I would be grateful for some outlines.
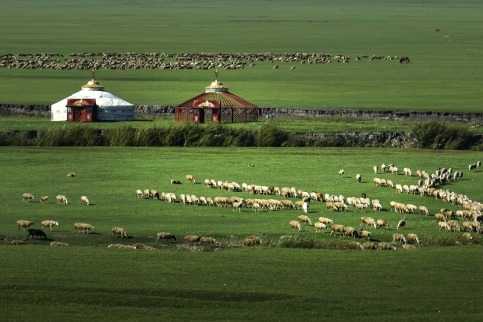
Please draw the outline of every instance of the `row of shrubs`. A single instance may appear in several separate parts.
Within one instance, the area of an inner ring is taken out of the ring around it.
[[[219,146],[228,147],[357,147],[365,146],[378,147],[407,147],[433,149],[444,149],[459,150],[468,149],[483,151],[483,139],[481,135],[472,134],[463,123],[447,123],[431,121],[416,124],[410,133],[402,135],[403,139],[395,145],[395,139],[385,135],[385,139],[367,140],[361,135],[346,135],[339,133],[324,133],[317,136],[288,132],[273,124],[267,123],[256,130],[238,128],[222,125],[177,124],[164,127],[155,127],[135,128],[124,125],[116,128],[104,129],[96,129],[84,124],[67,124],[61,128],[38,131],[12,131],[0,132],[0,146],[150,146],[154,147],[167,146],[202,147],[215,147]]]

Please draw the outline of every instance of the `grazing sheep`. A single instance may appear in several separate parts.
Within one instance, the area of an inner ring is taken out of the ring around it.
[[[321,222],[316,222],[314,225],[316,232],[318,232],[322,230],[324,232],[323,230],[327,228],[327,225]]]
[[[22,240],[12,240],[11,239],[10,244],[16,246],[21,245],[25,245],[26,243],[26,241]]]
[[[406,243],[407,241],[403,234],[393,234],[393,238],[392,241],[395,242],[402,243]]]
[[[471,234],[467,232],[465,232],[465,234],[464,232],[462,236],[465,240],[470,241],[473,239],[473,238]]]
[[[407,237],[407,242],[410,243],[415,243],[419,245],[420,243],[418,235],[413,233],[409,233],[408,235],[407,233],[406,239]]]
[[[443,221],[439,221],[441,222],[438,222],[439,230],[441,231],[443,229],[448,230],[446,231],[451,231],[451,229],[447,222]]]
[[[244,205],[243,201],[235,201],[234,203],[233,201],[232,208],[233,206],[233,211],[236,211],[241,212],[241,209]]]
[[[309,225],[313,225],[311,219],[306,215],[299,215],[298,217],[298,221],[301,223],[307,223]]]
[[[300,232],[302,230],[301,225],[299,221],[290,221],[289,224],[290,228],[294,230],[296,229]]]
[[[406,225],[406,221],[405,218],[402,218],[398,223],[396,227],[398,231],[401,227],[402,228]]]
[[[81,199],[81,205],[88,205],[90,204],[89,202],[89,198],[88,200],[87,196],[81,196],[80,201]]]
[[[369,227],[377,228],[377,222],[371,217],[361,217],[360,219],[360,223],[366,225],[366,228]]]
[[[254,246],[262,244],[262,241],[260,237],[256,236],[248,236],[242,241],[242,245],[245,246]]]
[[[428,209],[427,208],[427,207],[421,205],[421,206],[418,207],[419,214],[425,215],[429,215],[430,214]]]
[[[20,228],[24,228],[24,230],[27,230],[30,226],[34,225],[34,223],[33,221],[23,220],[19,220],[16,222],[18,230],[20,231]]]
[[[403,250],[412,250],[416,248],[414,245],[408,244],[403,244],[402,247]]]
[[[67,175],[67,177],[74,177],[77,175],[73,172],[68,172]]]
[[[366,242],[362,243],[362,248],[363,246],[364,250],[373,250],[377,249],[377,244],[376,244],[373,242]]]
[[[362,178],[360,174],[356,174],[356,179],[358,183],[361,183],[361,178]]]
[[[58,222],[57,221],[49,220],[45,220],[41,222],[42,227],[45,228],[50,228],[51,231],[53,227],[54,226],[58,226]]]
[[[68,204],[68,199],[63,195],[57,195],[56,198],[56,202],[59,204]]]
[[[340,177],[342,177],[344,175],[345,171],[344,169],[340,169],[342,170],[338,170],[340,171],[338,172]]]
[[[360,238],[365,238],[369,240],[371,235],[371,232],[365,230],[361,230],[360,229],[359,234],[362,237]]]
[[[35,198],[32,194],[28,193],[23,193],[22,196],[23,201],[27,201],[34,200]]]
[[[29,228],[28,231],[28,235],[26,239],[28,239],[31,235],[33,240],[38,237],[39,237],[45,240],[46,238],[47,240],[47,236],[43,230],[39,229]]]
[[[144,198],[149,199],[151,196],[150,191],[152,190],[148,189],[144,189],[143,194]]]
[[[458,231],[459,233],[460,229],[460,224],[455,220],[451,220],[447,222],[448,225],[452,231]]]
[[[389,224],[388,221],[387,221],[383,219],[378,219],[376,222],[377,228],[389,228]]]
[[[404,175],[408,176],[412,176],[412,173],[410,168],[405,167],[403,170],[404,171]]]
[[[358,232],[355,228],[348,226],[347,225],[344,229],[344,236],[356,238],[358,237]]]
[[[377,250],[396,250],[396,247],[393,246],[389,243],[383,242],[381,242],[377,244]]]
[[[339,233],[343,235],[345,232],[345,226],[340,224],[334,224],[330,226],[331,232],[330,236],[331,235],[336,235],[336,233]]]
[[[50,246],[55,247],[68,246],[68,244],[66,243],[55,241],[54,241],[50,243]]]
[[[196,180],[194,176],[193,175],[189,175],[189,174],[185,176],[187,182],[196,183]]]
[[[172,184],[181,184],[181,181],[180,181],[176,179],[171,179],[170,182]]]
[[[447,221],[445,216],[441,213],[436,213],[434,216],[437,222],[445,222]]]
[[[471,221],[467,221],[463,222],[463,231],[475,231],[475,233],[480,226],[481,225],[480,222],[474,222],[476,221],[469,222]]]
[[[112,236],[124,238],[122,237],[128,237],[127,233],[125,229],[120,227],[113,227],[112,230]]]
[[[75,232],[80,232],[90,234],[91,231],[95,230],[95,227],[89,224],[85,223],[75,223],[74,226]]]
[[[327,225],[328,224],[333,224],[333,220],[329,218],[325,217],[319,217],[319,222],[323,223]]]
[[[171,240],[177,241],[176,240],[176,236],[174,234],[167,232],[160,232],[156,234],[157,238],[156,242],[158,242],[160,239],[161,241],[165,240],[169,242]]]
[[[43,203],[48,202],[48,196],[40,196],[40,203]]]
[[[199,241],[200,244],[209,245],[213,245],[217,244],[217,242],[215,238],[208,236],[202,236]]]
[[[196,243],[200,241],[201,237],[196,235],[188,235],[183,238],[186,242],[191,243]]]

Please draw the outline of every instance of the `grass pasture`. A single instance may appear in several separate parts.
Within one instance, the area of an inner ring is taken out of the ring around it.
[[[260,106],[287,107],[348,107],[366,109],[480,112],[483,99],[481,92],[483,71],[482,46],[479,32],[483,15],[482,2],[474,0],[461,0],[449,2],[437,0],[403,2],[394,0],[356,1],[276,1],[222,1],[214,0],[199,2],[192,0],[177,2],[158,0],[142,3],[112,1],[72,1],[48,0],[23,2],[2,0],[0,6],[2,26],[0,54],[38,53],[43,52],[68,54],[78,52],[248,53],[312,52],[349,55],[352,59],[350,64],[300,64],[292,71],[290,63],[283,63],[276,71],[270,62],[258,63],[253,68],[220,71],[220,78],[231,91]],[[201,92],[213,79],[213,71],[185,70],[113,70],[101,69],[95,74],[106,89],[134,104],[176,105]],[[90,70],[27,70],[0,68],[0,103],[51,104],[76,91],[90,78]],[[364,55],[409,56],[412,63],[403,66],[397,61],[354,61],[355,57]],[[72,14],[83,19],[73,21]]]
[[[433,171],[439,166],[465,171],[463,179],[443,187],[482,201],[481,182],[483,171],[467,172],[467,165],[481,159],[483,154],[478,152],[371,149],[343,149],[127,148],[65,148],[1,147],[0,152],[0,201],[1,205],[0,234],[9,240],[25,238],[27,234],[14,227],[17,219],[34,220],[38,229],[42,220],[53,219],[61,223],[51,232],[46,230],[49,240],[28,241],[28,245],[13,247],[4,239],[0,248],[2,254],[0,291],[1,317],[23,322],[35,315],[54,321],[119,318],[129,321],[144,321],[163,318],[173,320],[331,320],[397,320],[418,319],[436,321],[481,321],[483,312],[478,304],[481,296],[481,276],[474,271],[481,266],[481,236],[474,235],[473,244],[466,243],[457,232],[440,232],[431,216],[407,215],[408,223],[402,233],[417,232],[422,244],[416,250],[387,252],[379,251],[340,250],[352,240],[314,232],[313,227],[306,227],[299,233],[291,231],[287,224],[302,211],[290,210],[266,211],[256,214],[249,208],[236,213],[229,208],[190,206],[135,198],[134,190],[148,188],[160,191],[210,196],[248,196],[241,192],[227,192],[184,182],[184,175],[190,173],[202,182],[205,178],[291,187],[358,197],[363,191],[372,199],[379,198],[385,209],[379,213],[369,210],[362,214],[350,209],[346,214],[326,211],[324,203],[312,202],[308,214],[314,221],[320,216],[332,217],[335,222],[359,227],[359,217],[364,215],[387,219],[391,225],[389,230],[373,230],[372,240],[390,242],[400,216],[388,210],[389,200],[427,206],[432,214],[445,206],[456,211],[457,207],[432,198],[397,194],[393,189],[373,187],[373,164],[394,163],[400,167],[409,166],[413,171],[413,176],[377,174],[398,183],[415,183],[415,169]],[[213,252],[193,252],[183,247],[182,236],[190,234],[211,235],[224,245],[238,245],[246,235],[258,235],[264,240],[261,248],[233,247]],[[137,242],[155,246],[159,251],[140,251],[106,248],[109,243],[132,244]],[[154,242],[157,231],[170,231],[179,237],[171,246]],[[89,222],[97,228],[92,235],[74,234],[73,222]],[[279,240],[281,235],[294,235],[301,248],[283,248]],[[121,240],[111,236],[110,230],[114,225],[126,228],[130,238]],[[70,205],[57,205],[53,200],[58,193],[69,197]],[[38,197],[34,202],[22,202],[20,195],[28,191]],[[69,247],[53,248],[47,245],[52,240],[69,243]],[[88,195],[92,205],[81,206],[80,195]],[[36,200],[42,194],[50,196],[49,204],[41,204]],[[182,185],[170,185],[170,178],[181,179]],[[355,173],[361,173],[363,180],[359,185],[355,180]],[[65,177],[67,171],[76,171],[76,178]],[[341,179],[337,173],[343,167],[346,173]],[[248,161],[256,166],[247,167]]]

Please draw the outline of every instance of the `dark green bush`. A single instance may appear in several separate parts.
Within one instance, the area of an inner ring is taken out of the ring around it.
[[[104,145],[104,139],[101,131],[88,126],[77,124],[67,124],[61,128],[44,131],[40,131],[36,140],[37,145],[42,146],[100,146]]]
[[[419,148],[444,149],[460,150],[470,148],[473,138],[466,125],[462,123],[453,123],[433,121],[426,122],[418,123],[412,128],[412,136],[417,140]]]
[[[289,134],[281,129],[278,125],[267,123],[262,126],[258,132],[257,139],[257,145],[260,147],[282,147],[289,137]]]

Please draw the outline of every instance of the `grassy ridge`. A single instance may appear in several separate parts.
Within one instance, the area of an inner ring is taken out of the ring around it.
[[[438,1],[403,3],[396,1],[348,2],[307,0],[303,1],[278,1],[275,7],[271,2],[249,1],[241,4],[237,1],[182,2],[153,1],[143,4],[109,1],[98,2],[48,1],[33,2],[26,6],[10,0],[0,1],[0,16],[5,31],[0,36],[3,46],[2,53],[43,52],[60,52],[65,54],[88,51],[131,52],[315,52],[342,53],[354,57],[362,55],[409,55],[412,60],[412,64],[402,65],[395,61],[359,62],[325,65],[297,65],[296,70],[290,70],[290,64],[282,64],[278,70],[273,70],[271,63],[259,63],[253,68],[237,71],[222,71],[221,78],[231,91],[261,106],[348,107],[371,109],[428,110],[478,112],[481,106],[482,64],[478,27],[481,23],[481,3],[471,0],[461,0],[457,4]],[[97,76],[108,90],[137,105],[147,104],[176,105],[201,92],[213,79],[212,71],[180,70],[168,71],[121,71],[99,70]],[[51,104],[78,90],[91,76],[87,71],[14,70],[2,68],[0,72],[0,102]],[[72,12],[83,19],[72,22]]]

